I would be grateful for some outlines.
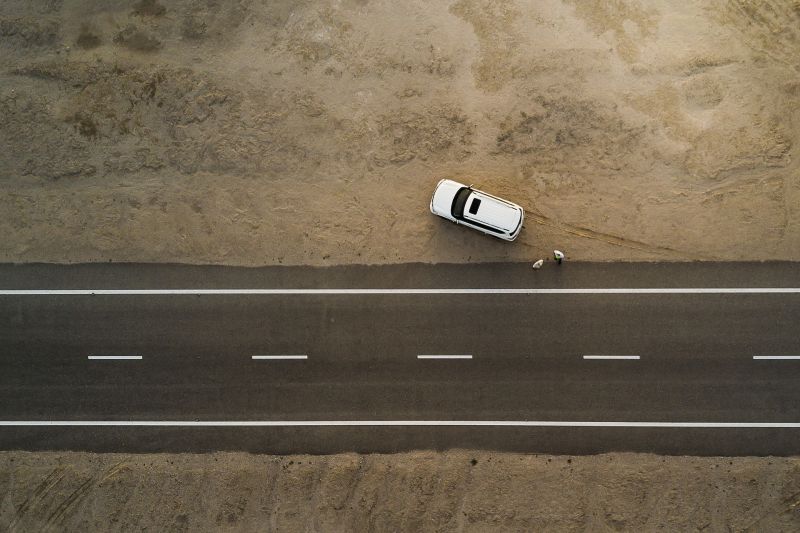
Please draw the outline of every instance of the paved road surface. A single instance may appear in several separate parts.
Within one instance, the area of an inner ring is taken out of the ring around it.
[[[283,453],[463,448],[475,447],[533,452],[586,453],[619,450],[683,454],[798,454],[800,445],[800,266],[786,263],[750,264],[549,264],[538,272],[519,264],[254,269],[146,265],[0,266],[0,425],[0,449],[80,449],[104,451],[184,451],[231,450]],[[369,289],[349,292],[319,289]]]

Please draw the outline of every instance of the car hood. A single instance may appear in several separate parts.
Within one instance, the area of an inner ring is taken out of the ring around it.
[[[431,207],[434,212],[452,217],[452,204],[455,196],[461,188],[466,186],[462,184],[451,180],[443,179],[438,184],[431,201]]]

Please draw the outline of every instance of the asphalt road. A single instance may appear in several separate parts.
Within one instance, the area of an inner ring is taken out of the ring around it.
[[[146,265],[0,266],[0,424],[0,449],[76,449],[102,451],[185,451],[240,450],[275,453],[387,452],[414,449],[478,448],[571,454],[622,451],[711,455],[790,455],[800,453],[800,269],[791,263],[724,264],[549,264],[539,271],[517,264],[311,268],[289,267],[255,269]],[[683,289],[796,289],[747,292],[679,292]],[[318,289],[390,289],[379,293],[322,292]],[[660,292],[589,292],[596,289],[666,289]],[[110,289],[162,291],[153,293],[90,294]],[[229,293],[229,289],[276,289],[277,293]],[[454,293],[435,289],[500,289],[495,291]],[[64,294],[50,291],[77,289],[88,292]]]

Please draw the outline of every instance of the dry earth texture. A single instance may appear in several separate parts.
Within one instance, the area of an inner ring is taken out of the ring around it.
[[[800,460],[793,458],[690,458],[621,454],[580,457],[544,456],[457,451],[441,454],[295,456],[281,457],[223,453],[211,455],[33,454],[18,452],[0,452],[0,529],[7,531],[297,531],[345,532],[358,531],[763,531],[797,531],[800,527]]]
[[[160,261],[249,265],[530,260],[559,247],[575,260],[800,259],[800,172],[800,1],[388,0],[1,0],[0,11],[0,261]],[[510,245],[452,226],[427,212],[432,187],[442,177],[459,179],[521,203],[529,214],[520,241]]]

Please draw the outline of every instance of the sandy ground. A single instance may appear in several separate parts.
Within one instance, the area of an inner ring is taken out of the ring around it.
[[[583,260],[800,259],[800,142],[800,3],[796,0],[773,1],[411,0],[204,0],[3,0],[0,6],[0,261],[163,261],[248,265],[531,260],[557,247]],[[509,245],[448,224],[426,211],[433,186],[441,177],[457,178],[523,204],[529,215],[520,241]]]
[[[223,453],[211,455],[111,455],[0,453],[0,529],[7,531],[319,531],[323,532],[382,531],[797,531],[800,527],[800,460],[793,458],[686,458],[628,454],[612,454],[587,457],[543,456],[454,451],[445,454],[353,455],[270,457]]]

